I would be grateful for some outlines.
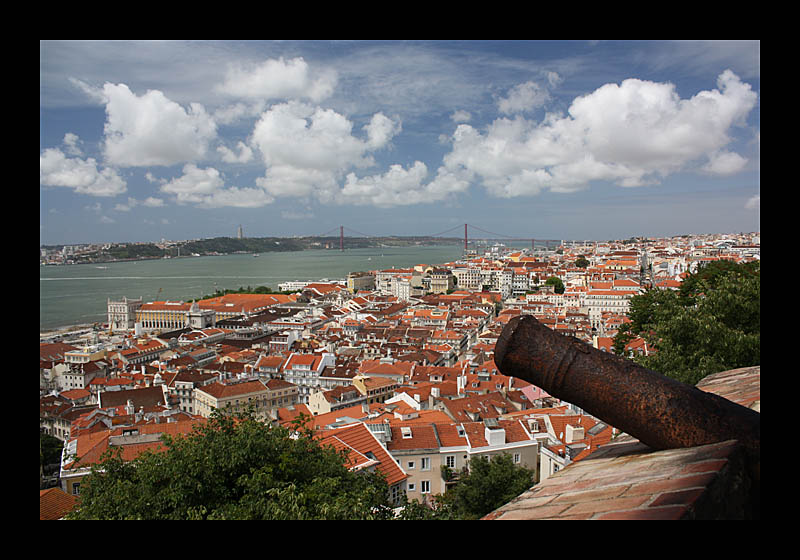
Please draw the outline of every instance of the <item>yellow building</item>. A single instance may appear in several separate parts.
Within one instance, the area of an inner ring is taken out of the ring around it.
[[[296,385],[277,379],[273,379],[266,382],[253,378],[239,381],[217,382],[194,389],[195,414],[209,418],[215,409],[226,410],[233,413],[245,412],[251,406],[257,419],[270,420],[270,411],[276,408],[287,407],[297,403],[299,390]]]

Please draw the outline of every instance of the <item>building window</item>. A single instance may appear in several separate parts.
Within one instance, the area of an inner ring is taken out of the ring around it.
[[[426,471],[426,470],[430,470],[431,466],[430,458],[428,457],[424,457],[422,458],[421,459],[421,470]]]
[[[448,455],[445,459],[445,463],[448,468],[455,468],[455,457],[452,455]]]
[[[424,494],[432,492],[431,491],[430,482],[429,480],[424,480],[420,482],[421,488],[420,492]]]

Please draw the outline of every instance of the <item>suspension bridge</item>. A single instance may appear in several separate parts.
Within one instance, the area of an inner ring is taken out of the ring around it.
[[[444,239],[458,239],[461,235],[453,235],[456,231],[460,232],[463,226],[463,240],[465,253],[468,249],[471,240],[474,244],[477,240],[486,241],[525,242],[530,241],[532,251],[538,243],[539,247],[543,246],[548,250],[554,246],[558,246],[564,242],[563,240],[520,237],[492,232],[473,225],[465,223],[440,232],[425,235],[417,234],[409,237],[416,238],[431,238],[440,237]],[[372,235],[363,233],[343,225],[337,227],[320,234],[311,236],[317,238],[334,238],[338,230],[339,247],[342,252],[345,248],[346,232],[349,237],[370,238],[385,238],[400,237],[395,235]],[[478,232],[483,235],[474,235]]]

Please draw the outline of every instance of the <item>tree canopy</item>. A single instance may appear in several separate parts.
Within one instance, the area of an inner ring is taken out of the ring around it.
[[[711,373],[760,364],[760,262],[738,264],[728,261],[712,261],[684,280],[679,291],[665,290],[651,290],[631,298],[629,316],[631,322],[623,325],[615,341],[616,351],[634,336],[643,337],[654,351],[651,355],[633,358],[637,363],[676,379],[692,385]]]
[[[560,277],[552,276],[545,281],[545,285],[550,285],[554,286],[555,293],[559,294],[563,294],[565,291],[565,287]]]
[[[83,481],[77,507],[68,515],[68,519],[119,520],[315,520],[388,519],[411,520],[478,519],[533,486],[533,472],[514,463],[508,454],[491,458],[475,457],[470,462],[470,471],[442,496],[434,497],[428,505],[403,498],[400,504],[390,503],[387,483],[379,472],[351,471],[346,467],[345,454],[319,442],[299,419],[293,429],[265,425],[248,412],[234,415],[216,410],[209,420],[198,425],[189,434],[173,437],[162,435],[162,448],[156,451],[145,451],[132,461],[123,461],[120,453],[108,452]]]
[[[346,468],[343,455],[304,433],[298,435],[283,427],[270,426],[255,420],[251,414],[233,416],[217,411],[212,417],[185,436],[162,436],[164,449],[156,452],[146,451],[131,461],[123,461],[118,453],[108,453],[102,462],[94,466],[82,485],[78,506],[69,519],[163,519],[186,520],[215,519],[385,519],[393,515],[385,481],[378,472],[351,471]]]

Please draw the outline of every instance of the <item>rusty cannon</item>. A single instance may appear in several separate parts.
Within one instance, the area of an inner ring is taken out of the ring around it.
[[[576,405],[595,417],[632,436],[655,450],[691,447],[736,439],[745,450],[754,485],[760,488],[760,413],[718,396],[672,379],[622,357],[603,352],[580,340],[554,332],[531,315],[521,315],[510,320],[501,333],[495,348],[495,363],[503,374],[528,381],[558,398]]]

